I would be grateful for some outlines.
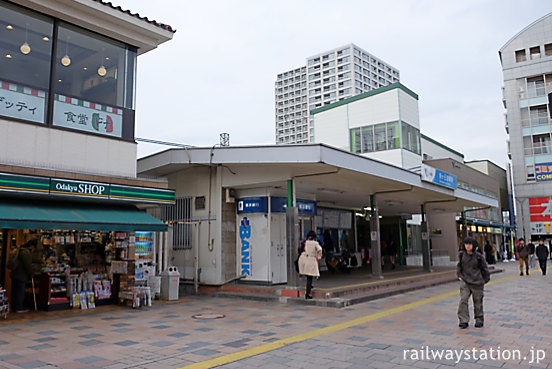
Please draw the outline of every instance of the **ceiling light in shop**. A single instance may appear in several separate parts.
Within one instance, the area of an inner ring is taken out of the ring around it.
[[[13,30],[13,26],[9,24],[6,26],[6,29],[11,30]]]
[[[20,52],[26,55],[30,53],[31,51],[30,45],[26,42],[20,46]]]
[[[67,54],[61,59],[61,63],[62,65],[67,67],[68,66],[71,64],[71,60],[69,56]]]
[[[102,77],[106,75],[107,71],[105,67],[103,65],[99,67],[97,71],[98,75]]]
[[[50,40],[49,37],[45,36],[41,39],[44,41],[49,41]]]
[[[12,55],[10,54],[6,54],[5,57],[9,59],[13,58],[12,57]]]

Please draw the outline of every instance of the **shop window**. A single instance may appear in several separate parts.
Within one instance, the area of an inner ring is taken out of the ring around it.
[[[176,199],[175,204],[171,206],[166,206],[161,209],[161,219],[173,225],[173,250],[188,249],[192,249],[192,225],[187,222],[191,222],[191,206],[192,200],[191,196],[186,198],[180,198]]]
[[[515,51],[516,62],[522,62],[526,61],[526,54],[524,49],[520,50]]]
[[[50,74],[50,64],[52,45],[53,21],[47,18],[3,2],[0,6],[0,115],[40,123],[45,122]]]

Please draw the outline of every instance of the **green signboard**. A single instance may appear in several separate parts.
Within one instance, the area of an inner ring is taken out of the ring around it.
[[[109,184],[70,180],[51,178],[50,183],[50,193],[54,194],[76,196],[89,197],[108,198],[110,185]]]
[[[113,200],[135,202],[143,202],[162,204],[175,204],[175,191],[173,190],[119,185],[103,183],[54,178],[20,175],[15,175],[4,173],[0,173],[0,192],[8,191],[13,192],[36,193],[51,196],[81,197],[109,199]]]

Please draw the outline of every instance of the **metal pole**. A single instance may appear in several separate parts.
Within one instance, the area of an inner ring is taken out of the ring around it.
[[[381,258],[381,252],[379,214],[376,208],[375,201],[375,195],[370,195],[371,209],[370,227],[371,235],[371,255],[372,273],[373,277],[381,279],[383,277],[382,273]]]
[[[287,265],[287,285],[290,287],[298,287],[298,275],[293,264],[297,258],[297,248],[299,241],[299,234],[298,211],[296,207],[286,207],[286,243]]]
[[[427,272],[432,272],[431,263],[431,258],[430,243],[429,238],[428,225],[425,212],[425,207],[422,203],[421,207],[422,223],[421,222],[422,244],[423,270]]]

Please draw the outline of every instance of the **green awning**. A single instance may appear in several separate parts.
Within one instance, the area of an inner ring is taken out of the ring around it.
[[[125,232],[138,231],[167,231],[168,227],[161,221],[145,212],[141,211],[133,206],[116,206],[109,204],[42,201],[36,200],[32,201],[15,199],[0,199],[0,228],[11,229],[73,230],[104,231],[121,231]]]

